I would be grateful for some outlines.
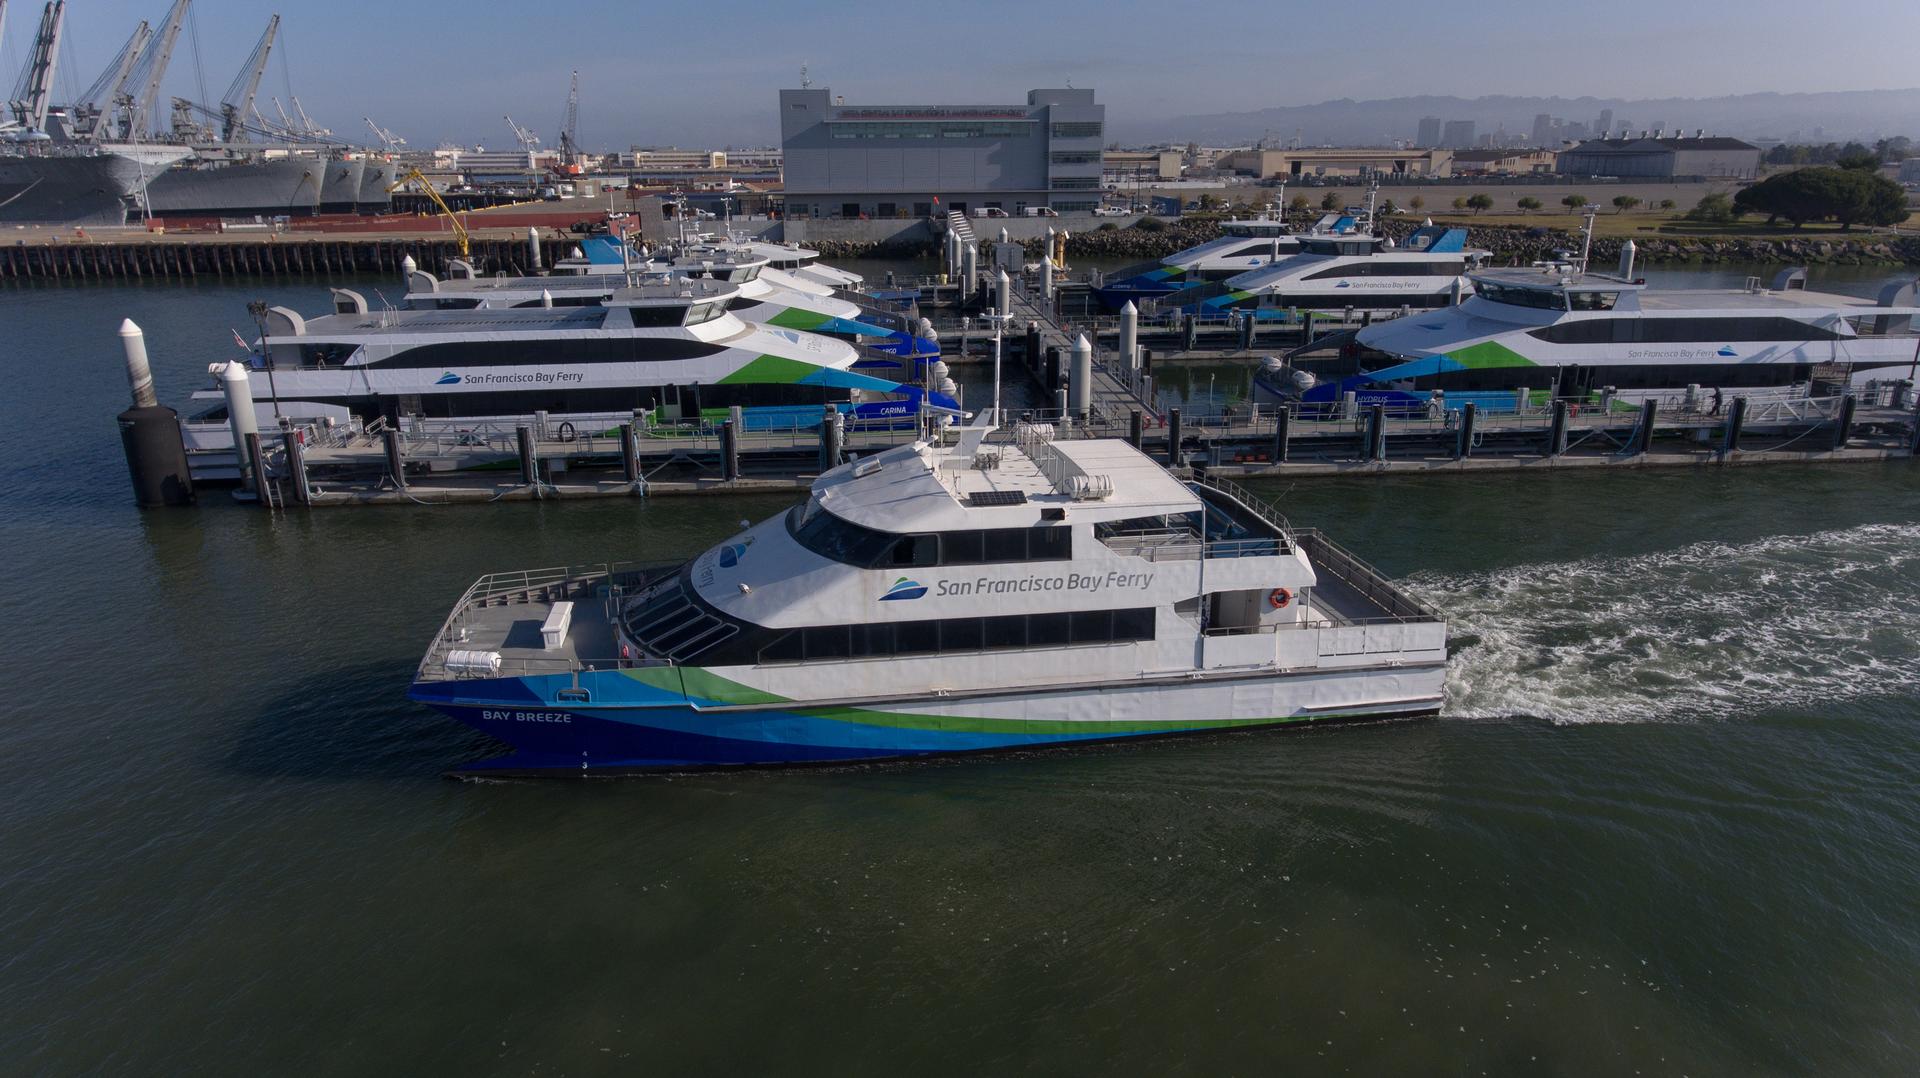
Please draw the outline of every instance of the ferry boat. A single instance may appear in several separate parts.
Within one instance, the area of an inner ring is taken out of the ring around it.
[[[1487,252],[1468,248],[1466,229],[1426,225],[1412,232],[1398,247],[1385,237],[1363,233],[1301,237],[1298,255],[1213,283],[1196,285],[1160,299],[1153,309],[1163,313],[1175,310],[1206,316],[1250,311],[1257,318],[1288,318],[1301,309],[1387,311],[1403,308],[1426,309],[1451,305],[1470,287],[1468,272],[1486,258]]]
[[[896,360],[875,359],[858,364],[902,371],[940,357],[938,339],[900,311],[884,309],[864,294],[834,287],[774,267],[761,248],[779,249],[778,245],[693,243],[647,252],[637,251],[616,235],[597,235],[582,241],[576,256],[560,261],[554,275],[562,286],[571,289],[570,278],[618,278],[635,272],[720,277],[742,285],[742,304],[757,302],[779,305],[740,313],[746,319],[847,337]]]
[[[418,268],[409,273],[404,306],[417,310],[498,309],[537,307],[596,306],[631,284],[649,281],[666,282],[675,277],[710,278],[738,285],[738,294],[728,309],[744,321],[858,340],[862,338],[885,340],[894,336],[894,329],[862,320],[864,312],[852,302],[780,288],[761,279],[764,260],[716,259],[663,259],[636,263],[624,271],[617,263],[605,272],[556,274],[551,276],[477,277],[467,263],[455,262],[446,281]]]
[[[1436,712],[1442,704],[1447,639],[1443,619],[1317,532],[1291,528],[1273,507],[1219,479],[1180,480],[1123,440],[1050,441],[1049,427],[1016,427],[1011,443],[987,442],[991,427],[978,421],[947,445],[922,440],[843,465],[819,476],[806,503],[736,534],[682,565],[504,573],[481,578],[461,597],[425,652],[408,695],[508,744],[514,751],[463,770],[584,775],[635,770],[864,761]]]
[[[1231,220],[1222,224],[1222,236],[1156,260],[1132,265],[1101,275],[1095,289],[1102,303],[1116,310],[1127,303],[1160,298],[1195,284],[1224,280],[1299,253],[1301,240],[1277,216],[1265,215],[1257,218]],[[1313,227],[1312,232],[1348,233],[1356,229],[1356,217],[1329,214]]]
[[[1804,268],[1784,269],[1767,288],[1755,277],[1741,288],[1653,289],[1632,275],[1630,250],[1617,274],[1586,272],[1567,262],[1472,273],[1473,295],[1456,307],[1362,328],[1356,336],[1363,372],[1322,381],[1298,396],[1307,401],[1336,401],[1352,390],[1362,402],[1425,409],[1438,390],[1446,406],[1512,407],[1522,389],[1532,396],[1631,406],[1650,398],[1682,404],[1719,388],[1724,393],[1805,396],[1858,379],[1912,378],[1920,347],[1915,330],[1916,281],[1894,280],[1873,300],[1809,290]],[[1262,397],[1285,397],[1286,391],[1267,370]]]
[[[283,306],[266,310],[261,350],[251,358],[250,392],[263,419],[399,421],[407,417],[487,418],[509,416],[652,412],[659,421],[724,416],[737,405],[747,428],[814,426],[828,404],[856,418],[914,417],[922,390],[851,369],[858,353],[844,341],[805,332],[745,323],[727,308],[738,297],[738,286],[725,281],[677,279],[621,289],[597,306],[479,310],[369,310],[362,294],[336,288],[336,313],[309,319]],[[225,422],[224,393],[216,387],[193,395],[213,404],[193,422],[217,428]],[[934,392],[930,404],[957,409],[950,396]]]

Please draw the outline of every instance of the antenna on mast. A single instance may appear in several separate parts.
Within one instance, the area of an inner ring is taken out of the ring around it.
[[[800,70],[800,85],[802,89],[806,89],[810,88],[812,84],[809,75],[808,65],[804,61]]]

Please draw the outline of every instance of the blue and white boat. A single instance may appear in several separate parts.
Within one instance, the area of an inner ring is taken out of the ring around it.
[[[1485,259],[1487,252],[1468,248],[1466,229],[1427,225],[1415,230],[1398,246],[1385,237],[1362,233],[1301,237],[1299,254],[1217,282],[1197,285],[1161,298],[1152,309],[1162,314],[1177,311],[1204,317],[1253,314],[1256,318],[1291,320],[1306,310],[1396,311],[1401,308],[1424,309],[1449,305],[1472,287],[1466,273]]]
[[[1197,284],[1224,280],[1299,253],[1301,240],[1278,216],[1266,215],[1255,218],[1230,220],[1222,225],[1222,236],[1153,261],[1135,264],[1099,275],[1095,289],[1102,303],[1111,309],[1162,297]],[[1352,232],[1357,222],[1352,216],[1330,215],[1314,226],[1313,232]]]
[[[1316,532],[1292,529],[1272,507],[1224,482],[1178,479],[1123,440],[1049,441],[1049,428],[1018,428],[1009,442],[987,442],[991,428],[976,424],[948,445],[922,441],[835,468],[819,477],[806,504],[740,532],[683,565],[501,573],[469,587],[429,645],[408,695],[508,744],[512,753],[467,765],[464,771],[585,775],[635,770],[862,761],[1427,713],[1441,706],[1447,641],[1442,619]]]

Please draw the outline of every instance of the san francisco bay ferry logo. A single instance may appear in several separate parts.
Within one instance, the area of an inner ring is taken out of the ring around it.
[[[1715,353],[1721,357],[1737,357],[1738,353],[1732,346],[1723,346]]]
[[[926,586],[905,577],[897,579],[887,592],[880,597],[880,601],[905,600],[917,599],[924,596],[928,590]]]
[[[743,543],[728,545],[721,548],[718,559],[720,567],[734,567],[743,559],[752,540]]]
[[[449,371],[444,373],[435,383],[437,385],[443,385],[458,384],[463,381],[462,377],[456,373]]]

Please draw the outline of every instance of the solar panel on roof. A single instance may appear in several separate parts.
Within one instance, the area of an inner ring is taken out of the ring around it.
[[[1027,499],[1026,492],[1018,490],[997,490],[976,492],[968,494],[966,500],[970,506],[978,507],[1016,505],[1025,503]]]

